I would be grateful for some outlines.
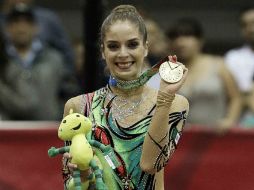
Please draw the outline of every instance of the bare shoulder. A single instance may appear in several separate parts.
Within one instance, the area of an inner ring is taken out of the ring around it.
[[[210,65],[214,67],[216,64],[219,68],[223,63],[224,65],[224,60],[222,56],[216,55],[207,54],[203,54],[202,56],[201,63],[202,64]]]
[[[183,96],[179,94],[176,94],[175,98],[172,104],[172,111],[181,111],[186,110],[188,113],[189,107],[189,103],[186,97]]]
[[[208,54],[202,54],[202,57],[207,60],[214,62],[214,61],[218,62],[216,61],[223,61],[224,60],[222,56],[218,55]]]
[[[78,95],[80,96],[73,97],[68,100],[65,104],[64,111],[64,116],[68,115],[68,114],[71,108],[72,109],[73,109],[74,112],[80,113],[81,111],[81,105],[83,101],[83,95]]]

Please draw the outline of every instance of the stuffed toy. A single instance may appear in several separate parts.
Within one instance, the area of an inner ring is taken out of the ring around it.
[[[72,108],[68,115],[62,120],[58,130],[58,136],[61,140],[66,141],[71,141],[71,144],[72,145],[58,148],[52,147],[48,150],[48,155],[51,157],[68,152],[72,155],[70,162],[77,165],[77,169],[73,170],[73,177],[69,184],[69,189],[82,190],[87,190],[91,182],[95,182],[95,186],[96,190],[108,190],[108,189],[103,180],[102,173],[102,169],[100,169],[96,161],[93,150],[92,146],[96,147],[102,151],[105,158],[107,158],[112,163],[118,164],[117,163],[116,159],[112,156],[111,151],[111,147],[103,145],[97,141],[93,140],[87,140],[86,135],[91,131],[92,127],[92,123],[89,118],[85,117],[85,116],[78,113],[73,113]],[[88,168],[92,168],[93,173],[89,176],[87,181],[81,183],[80,171],[90,169]],[[110,159],[108,155],[111,155]]]

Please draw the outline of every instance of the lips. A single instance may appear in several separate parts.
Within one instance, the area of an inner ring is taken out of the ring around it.
[[[131,65],[135,62],[131,61],[129,62],[116,62],[116,65],[121,69],[127,69],[131,67]]]

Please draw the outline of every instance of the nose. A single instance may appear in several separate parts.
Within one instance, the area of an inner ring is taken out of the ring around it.
[[[175,40],[175,44],[178,46],[185,46],[186,43],[188,39],[185,37],[179,37]]]
[[[128,55],[128,51],[126,47],[124,46],[123,45],[120,49],[118,56],[119,57],[127,57]]]

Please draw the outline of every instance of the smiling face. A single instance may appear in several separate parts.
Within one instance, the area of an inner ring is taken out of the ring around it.
[[[88,118],[83,115],[77,113],[74,113],[67,115],[62,121],[59,127],[58,132],[58,136],[61,140],[68,141],[66,140],[71,140],[74,135],[79,134],[83,133],[86,134],[90,131],[92,127],[92,123]]]
[[[144,59],[148,52],[147,48],[147,44],[144,40],[142,35],[141,35],[137,26],[126,20],[127,21],[118,21],[111,25],[107,31],[106,31],[102,46],[102,55],[105,60],[108,68],[109,68],[111,75],[119,79],[124,80],[132,80],[137,78],[140,76],[143,65]]]

